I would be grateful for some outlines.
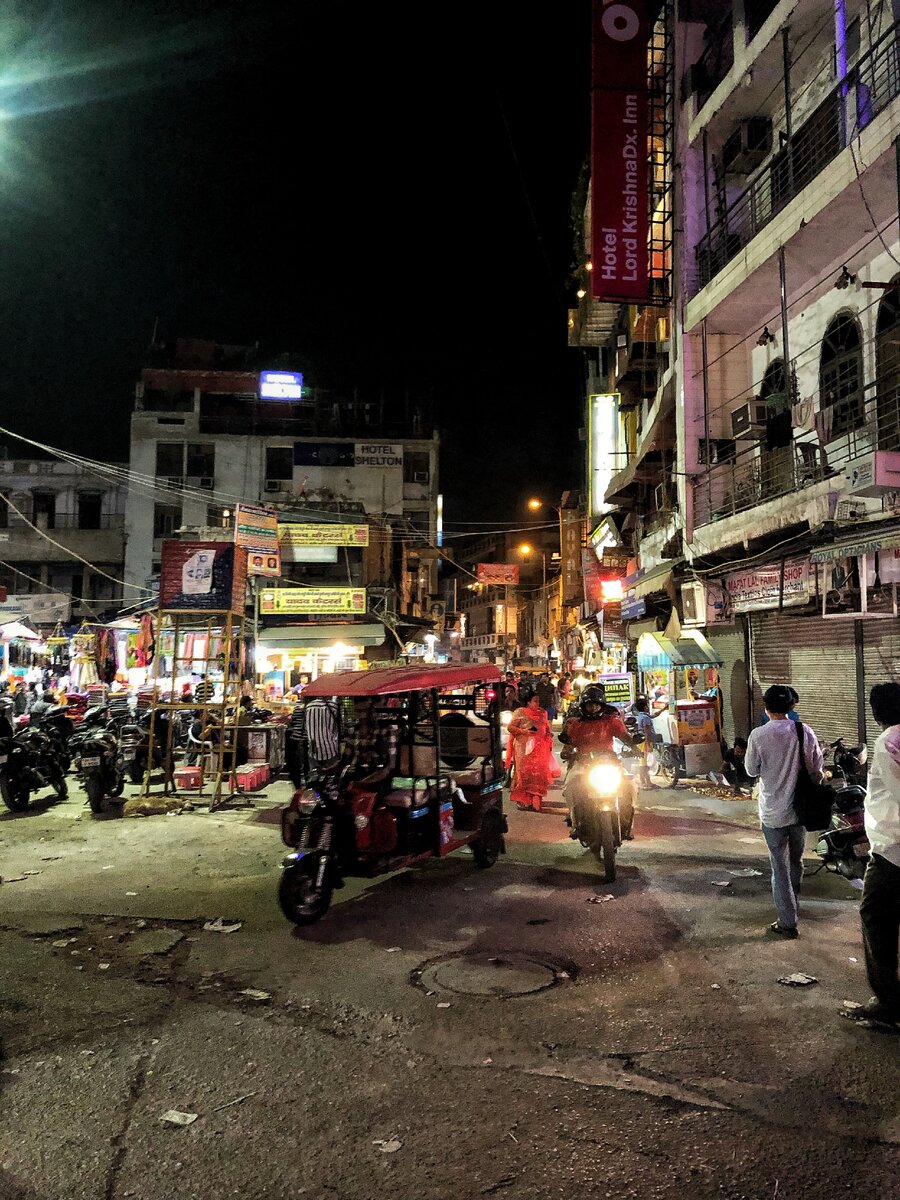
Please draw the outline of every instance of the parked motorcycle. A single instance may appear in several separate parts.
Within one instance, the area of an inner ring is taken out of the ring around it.
[[[92,812],[98,814],[105,812],[107,800],[121,796],[125,781],[119,756],[118,739],[114,724],[100,725],[92,721],[87,728],[83,728],[73,735],[70,743],[75,759],[76,766]]]
[[[149,711],[142,714],[137,721],[122,724],[119,734],[119,765],[123,775],[127,775],[134,784],[141,784],[148,769],[150,753],[150,729],[151,715]],[[168,740],[167,718],[157,712],[154,730],[153,751],[151,769],[159,769],[163,763],[163,752]]]
[[[39,729],[47,735],[53,743],[64,773],[68,772],[72,765],[72,758],[69,748],[69,742],[75,730],[75,726],[66,704],[56,704],[36,709],[31,713],[30,727]]]
[[[822,835],[816,847],[816,853],[823,859],[820,867],[843,876],[852,882],[862,880],[870,850],[870,845],[865,829],[865,788],[857,784],[849,784],[836,791],[833,803],[831,825]]]
[[[68,792],[61,761],[52,739],[38,727],[29,725],[16,732],[5,710],[0,716],[0,795],[7,808],[16,813],[27,810],[32,794],[48,786],[53,787],[59,800],[65,800]]]
[[[867,747],[865,743],[854,747],[847,747],[840,738],[824,747],[825,757],[825,778],[850,784],[864,785],[867,778]]]
[[[587,755],[579,755],[568,774],[564,794],[569,805],[572,836],[592,851],[603,867],[605,880],[610,883],[616,879],[616,853],[624,838],[629,835],[634,803],[634,783],[615,753],[594,753]]]

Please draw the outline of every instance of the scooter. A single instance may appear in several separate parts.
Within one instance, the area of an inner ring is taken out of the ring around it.
[[[97,815],[105,811],[107,797],[116,798],[122,795],[125,780],[118,753],[118,740],[114,725],[100,726],[93,724],[75,734],[69,742],[75,757],[76,767],[81,780],[92,812]]]
[[[587,755],[579,755],[567,774],[564,792],[570,811],[571,836],[592,852],[603,867],[605,880],[610,883],[616,879],[616,854],[623,841],[630,836],[634,807],[634,783],[615,753],[594,753]]]
[[[817,870],[824,868],[828,871],[841,874],[852,883],[862,881],[870,851],[870,845],[865,829],[865,807],[866,789],[857,784],[850,784],[835,792],[831,825],[822,835],[816,847],[816,852],[823,861]]]
[[[847,747],[840,738],[825,747],[825,771],[826,777],[849,784],[865,785],[867,777],[867,747],[865,743],[854,747]],[[831,763],[827,761],[831,752]]]
[[[28,726],[16,732],[4,712],[0,717],[0,795],[7,808],[14,812],[24,812],[28,807],[32,793],[52,785],[59,800],[65,800],[68,792],[61,761],[52,739],[37,727]]]

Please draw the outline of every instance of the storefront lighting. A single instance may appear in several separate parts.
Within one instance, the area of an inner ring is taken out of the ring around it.
[[[603,602],[614,602],[621,601],[623,597],[623,587],[621,579],[614,579],[610,580],[602,580],[600,584],[601,598]]]
[[[329,648],[329,657],[336,660],[347,657],[350,652],[350,648],[341,642],[338,642]]]
[[[585,298],[586,292],[584,288],[579,288],[576,293],[577,298],[580,300]]]
[[[585,264],[585,269],[587,272],[591,272],[593,268],[593,265],[591,261],[587,261]]]

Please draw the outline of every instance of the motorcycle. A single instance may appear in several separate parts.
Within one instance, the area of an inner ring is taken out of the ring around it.
[[[16,731],[4,712],[0,717],[0,795],[10,812],[24,812],[29,805],[31,794],[47,786],[53,787],[59,800],[67,799],[68,791],[61,762],[54,743],[48,735],[38,728],[30,725]]]
[[[122,725],[119,734],[119,768],[123,775],[127,775],[133,784],[141,784],[148,769],[150,745],[150,723],[151,715],[149,711],[142,714],[135,723],[130,721]],[[163,763],[163,748],[168,739],[162,735],[163,719],[157,714],[153,751],[151,769],[159,769]]]
[[[107,798],[121,797],[125,781],[118,753],[118,740],[114,725],[99,725],[92,721],[88,728],[81,729],[71,738],[70,745],[75,756],[76,768],[81,779],[92,813],[99,814],[105,811]]]
[[[839,738],[823,748],[825,752],[825,774],[827,779],[842,780],[847,784],[865,785],[867,776],[867,747],[865,743],[851,748],[846,746],[843,739]]]
[[[816,852],[822,860],[818,870],[825,869],[833,873],[838,873],[851,882],[862,881],[870,851],[870,845],[865,829],[865,807],[866,789],[857,784],[848,784],[835,792],[833,804],[831,825],[822,835],[816,847]]]
[[[36,707],[31,714],[30,727],[39,729],[47,735],[53,743],[64,773],[68,772],[72,765],[72,757],[69,750],[69,742],[73,734],[75,726],[67,706],[62,703],[40,708]]]
[[[634,784],[616,753],[595,752],[577,757],[567,776],[564,794],[570,809],[571,836],[591,851],[603,866],[605,880],[610,883],[616,879],[616,852],[630,832],[634,806]]]

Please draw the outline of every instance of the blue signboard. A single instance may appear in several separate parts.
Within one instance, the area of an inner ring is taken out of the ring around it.
[[[259,386],[259,393],[260,399],[298,401],[302,399],[303,377],[301,373],[285,371],[264,371],[260,373]]]
[[[626,595],[621,602],[621,616],[623,620],[630,620],[642,616],[646,613],[646,603],[645,599]]]

